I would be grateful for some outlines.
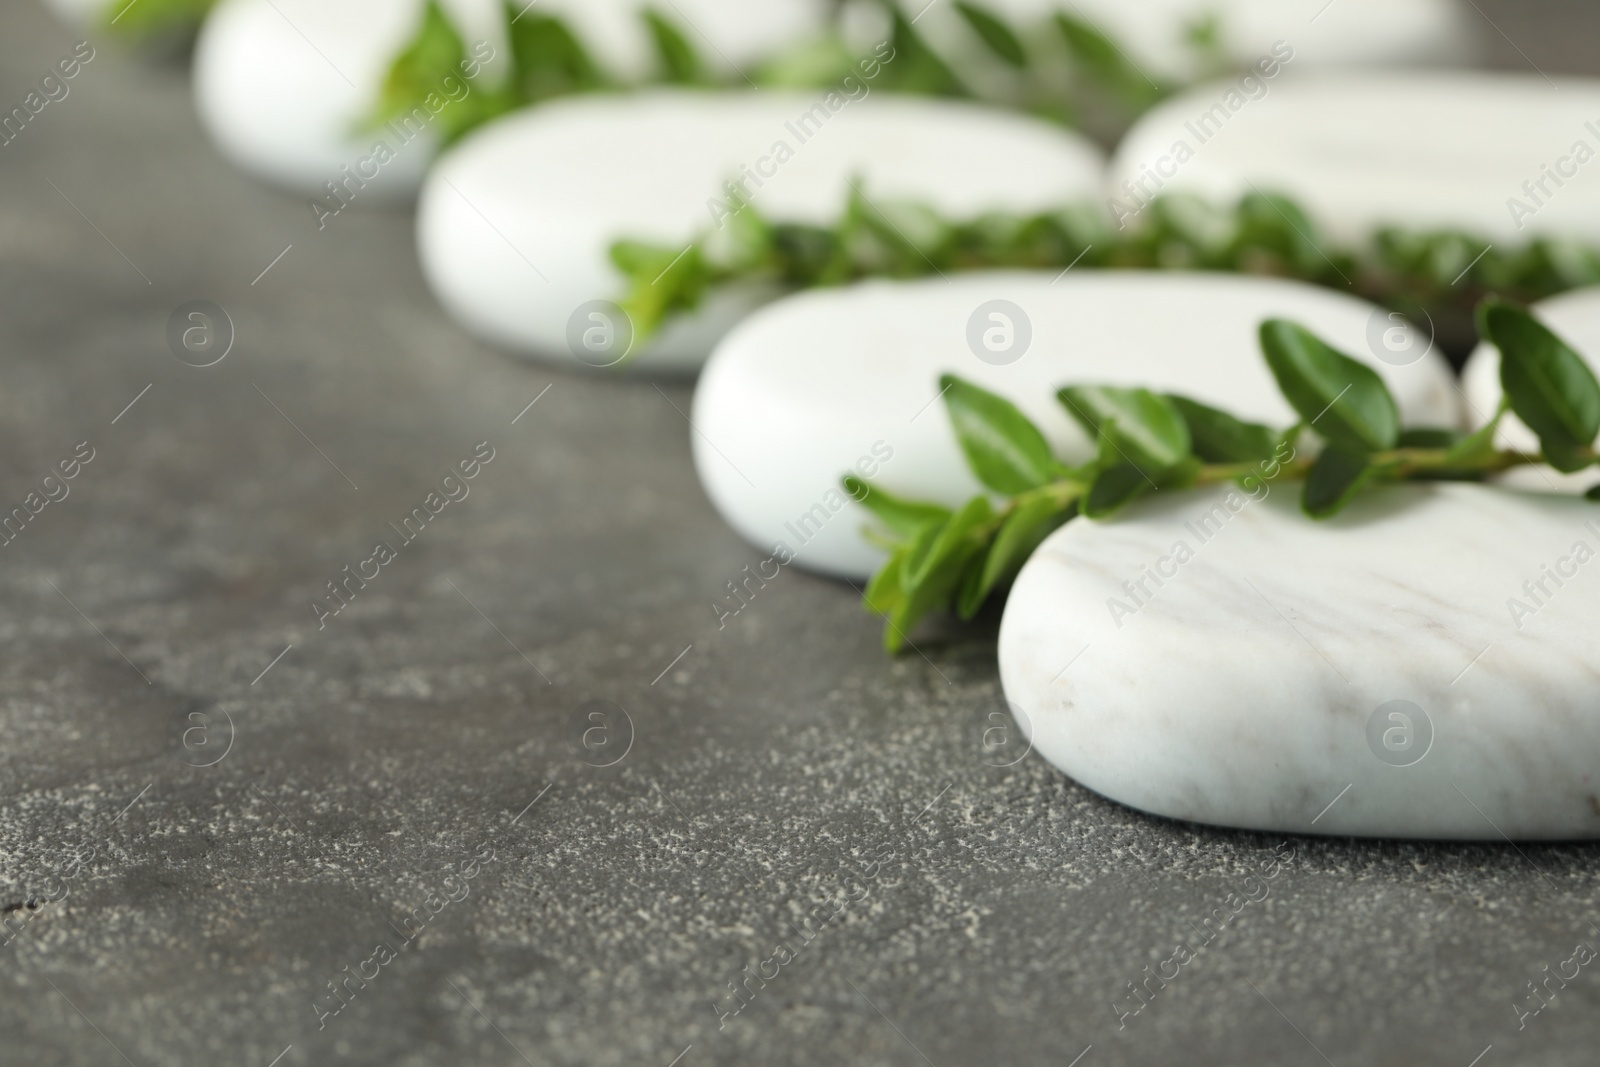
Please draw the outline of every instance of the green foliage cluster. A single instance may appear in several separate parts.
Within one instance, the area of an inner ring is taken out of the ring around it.
[[[1474,306],[1491,293],[1526,303],[1600,281],[1600,248],[1548,237],[1514,248],[1456,231],[1381,230],[1362,248],[1341,247],[1323,236],[1304,210],[1286,196],[1252,192],[1228,208],[1182,193],[1152,201],[1137,226],[1119,230],[1099,205],[1083,203],[1034,214],[994,213],[953,221],[922,204],[869,197],[854,181],[839,220],[829,227],[768,220],[748,202],[685,249],[623,239],[613,247],[612,258],[629,280],[622,304],[633,318],[636,339],[643,340],[673,315],[694,309],[713,287],[737,281],[770,281],[791,289],[841,285],[870,277],[913,278],[984,269],[1064,270],[1078,268],[1222,271],[1289,278],[1351,293],[1432,324],[1458,347],[1472,336]]]
[[[558,97],[629,88],[628,83],[608,72],[564,18],[539,12],[532,6],[503,0],[502,11],[509,50],[509,75],[484,79],[464,101],[440,113],[442,134],[446,143],[509,111]],[[449,77],[459,77],[469,49],[461,32],[437,0],[427,0],[417,32],[391,65],[372,121],[376,125],[414,110]],[[650,84],[713,88],[718,82],[687,30],[676,18],[652,6],[639,11],[655,53],[655,67]]]
[[[972,31],[976,44],[1009,73],[1005,86],[980,93],[931,47],[895,0],[881,0],[893,62],[884,62],[872,80],[876,91],[986,100],[1084,128],[1108,140],[1178,87],[1152,82],[1130,61],[1121,46],[1084,19],[1058,11],[1041,28],[1019,28],[976,0],[956,0],[955,9]],[[479,93],[471,107],[453,108],[445,136],[451,140],[507,111],[562,95],[631,88],[635,84],[606,71],[565,19],[507,0],[503,10],[511,52],[511,74],[505,81]],[[776,87],[831,88],[859,72],[860,61],[836,25],[787,48],[750,70],[729,74],[707,58],[694,33],[670,6],[646,6],[639,12],[654,48],[654,68],[646,84],[712,88]],[[466,54],[462,34],[436,0],[429,0],[417,31],[392,66],[375,117],[378,123],[416,108]],[[1207,22],[1187,28],[1186,34],[1207,72],[1226,68],[1217,57],[1215,24]],[[138,0],[142,4],[205,6],[214,0]]]
[[[1426,480],[1480,480],[1514,467],[1544,463],[1567,473],[1600,464],[1600,384],[1581,357],[1526,310],[1492,299],[1477,309],[1483,334],[1499,348],[1504,397],[1490,423],[1470,435],[1446,428],[1402,428],[1396,403],[1379,374],[1292,322],[1270,319],[1259,328],[1265,364],[1300,420],[1286,429],[1253,423],[1187,397],[1109,385],[1068,385],[1056,397],[1096,444],[1095,458],[1076,467],[1057,460],[1043,434],[1013,403],[952,375],[941,377],[942,398],[967,463],[987,492],[956,508],[901,499],[850,474],[844,486],[877,521],[866,533],[889,554],[865,592],[866,604],[885,618],[884,643],[889,652],[900,650],[917,621],[930,612],[954,610],[965,619],[975,615],[990,595],[1007,585],[1046,536],[1073,518],[1104,519],[1150,493],[1230,482],[1265,484],[1300,479],[1302,510],[1313,519],[1329,519],[1373,483]],[[1513,412],[1540,437],[1539,453],[1498,450],[1493,439],[1506,412]],[[1600,485],[1588,495],[1600,501]]]

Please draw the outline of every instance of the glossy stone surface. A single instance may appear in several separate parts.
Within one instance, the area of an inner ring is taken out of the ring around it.
[[[1293,489],[1203,489],[1142,502],[1108,522],[1073,521],[1050,538],[1025,566],[1008,600],[1000,638],[1000,675],[1018,720],[1041,755],[1090,789],[1141,810],[1184,820],[1263,831],[1414,838],[1564,839],[1600,837],[1600,722],[1592,711],[1600,664],[1600,511],[1587,502],[1472,485],[1382,489],[1325,524],[1301,515]]]

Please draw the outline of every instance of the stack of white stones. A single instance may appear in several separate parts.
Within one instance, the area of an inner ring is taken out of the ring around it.
[[[1153,80],[1192,77],[1199,68],[1185,33],[1215,14],[1217,51],[1248,73],[1178,95],[1140,121],[1107,167],[1095,147],[1054,125],[981,107],[874,92],[869,71],[835,92],[645,92],[556,101],[497,121],[471,135],[430,170],[431,130],[387,154],[367,201],[421,194],[418,236],[425,271],[444,305],[471,330],[519,353],[560,363],[612,361],[574,341],[627,329],[605,310],[624,286],[607,253],[619,237],[684,244],[723,221],[714,207],[731,179],[769,219],[827,223],[854,192],[921,201],[953,216],[1034,211],[1093,198],[1126,223],[1160,192],[1188,191],[1227,201],[1253,189],[1293,195],[1329,233],[1359,240],[1381,225],[1456,227],[1510,243],[1539,233],[1600,240],[1599,87],[1566,79],[1421,71],[1470,52],[1469,24],[1451,0],[1150,0],[993,0],[993,10],[1022,25],[1060,11],[1102,25]],[[1582,697],[1600,678],[1600,580],[1585,573],[1600,534],[1576,481],[1522,474],[1526,487],[1451,485],[1386,488],[1326,525],[1304,520],[1287,490],[1209,489],[1159,495],[1109,522],[1072,521],[1037,550],[1012,589],[1000,635],[1000,672],[1016,716],[1040,754],[1089,788],[1158,815],[1264,830],[1463,838],[1600,836],[1599,735]],[[1053,403],[1054,386],[1075,381],[1172,389],[1273,425],[1295,421],[1261,361],[1255,329],[1264,318],[1292,318],[1377,370],[1411,426],[1479,425],[1499,403],[1495,352],[1477,353],[1461,387],[1435,352],[1398,364],[1379,342],[1391,317],[1353,297],[1245,276],[1071,272],[997,273],[806,292],[761,309],[776,293],[733,286],[671,325],[628,364],[637,369],[695,371],[712,351],[694,407],[696,462],[712,502],[751,543],[806,568],[861,581],[882,559],[858,534],[866,516],[837,486],[846,471],[908,496],[954,504],[977,492],[938,396],[938,375],[954,372],[1015,401],[1068,463],[1088,459],[1092,445]],[[222,0],[200,38],[196,80],[201,112],[223,151],[249,171],[314,197],[373,160],[374,132],[361,129],[391,58],[416,29],[422,0]],[[675,2],[706,54],[734,73],[823,26],[821,0]],[[651,65],[637,0],[547,0],[616,75],[641,80]],[[504,77],[505,32],[497,0],[445,0],[489,81]],[[970,30],[942,4],[920,29],[976,82],[993,75]],[[1600,296],[1579,293],[1537,310],[1582,350],[1600,353]],[[850,24],[868,46],[885,28],[869,14]],[[1508,419],[1504,443],[1532,445],[1527,429]]]

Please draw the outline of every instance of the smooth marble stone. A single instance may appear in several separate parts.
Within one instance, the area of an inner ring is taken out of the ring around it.
[[[414,34],[423,10],[422,0],[223,0],[204,25],[195,53],[195,92],[204,124],[224,154],[249,173],[299,192],[322,195],[325,182],[341,177],[341,169],[371,155],[374,142],[385,139],[399,154],[359,196],[369,203],[413,198],[438,144],[431,132],[399,149],[395,136],[359,127],[372,110],[391,62]],[[821,25],[826,14],[820,0],[765,0],[759,6],[732,0],[678,0],[664,11],[688,26],[707,63],[731,74],[734,64],[748,64]],[[647,0],[541,0],[538,13],[563,17],[605,69],[625,79],[641,79],[651,71],[655,56],[640,13]],[[494,52],[481,77],[492,86],[509,73],[502,0],[444,0],[470,51],[480,41]]]
[[[752,196],[765,218],[832,225],[842,213],[854,181],[873,202],[912,199],[959,218],[990,210],[1035,211],[1090,196],[1103,184],[1103,161],[1097,149],[1069,131],[1025,116],[962,103],[874,93],[802,128],[796,124],[825,98],[822,92],[696,93],[664,90],[621,97],[573,98],[507,117],[478,131],[442,158],[424,187],[419,212],[419,246],[426,275],[445,306],[470,329],[507,348],[577,366],[568,326],[590,302],[621,298],[627,281],[609,260],[609,247],[620,238],[633,238],[677,246],[715,227],[724,184],[748,167],[772,172]],[[628,366],[653,370],[695,370],[729,327],[775,294],[767,287],[722,290],[694,313],[679,318],[633,355]],[[781,164],[773,150],[780,141],[793,155]]]
[[[1186,80],[1197,75],[1197,53],[1186,41],[1186,30],[1209,15],[1218,18],[1223,52],[1243,67],[1252,65],[1282,39],[1296,47],[1296,63],[1306,67],[1400,65],[1467,62],[1474,54],[1478,37],[1471,10],[1456,0],[1342,0],[1331,6],[1324,0],[1143,0],[1135,5],[1120,0],[991,0],[987,6],[1019,29],[1043,25],[1056,11],[1087,21],[1113,38],[1135,64],[1152,77]],[[942,4],[931,6],[916,25],[943,54],[974,53],[978,44],[955,8]],[[906,0],[902,7],[912,12],[922,9],[926,0]]]
[[[1600,374],[1600,287],[1566,293],[1533,306],[1534,313],[1587,360],[1591,368]],[[1500,382],[1500,354],[1494,346],[1483,342],[1471,355],[1462,370],[1461,384],[1470,427],[1483,427],[1492,416],[1504,392]],[[1571,474],[1542,469],[1516,469],[1498,478],[1499,483],[1533,491],[1582,492],[1600,482],[1600,470],[1592,469]],[[1501,448],[1534,451],[1539,447],[1537,436],[1513,414],[1507,414],[1495,439]]]
[[[1286,427],[1296,421],[1259,353],[1258,326],[1270,316],[1297,320],[1352,356],[1370,362],[1390,385],[1407,425],[1457,425],[1460,417],[1449,368],[1434,354],[1404,368],[1379,363],[1367,349],[1369,325],[1378,309],[1353,298],[1289,281],[1225,275],[1084,271],[1059,278],[1050,273],[982,273],[907,283],[878,281],[846,289],[813,291],[787,298],[744,321],[718,348],[703,373],[693,408],[695,460],[702,484],[723,517],[757,548],[768,552],[781,542],[803,567],[858,580],[869,576],[884,556],[860,536],[868,514],[838,490],[840,477],[853,469],[871,473],[870,481],[891,493],[956,505],[983,491],[968,469],[938,395],[937,377],[949,371],[1009,398],[1039,426],[1063,459],[1075,463],[1091,459],[1094,446],[1054,399],[1056,388],[1072,382],[1145,386],[1185,394],[1254,420]],[[1002,366],[979,358],[983,331],[1002,325],[987,318],[996,299],[1014,305],[1016,360]],[[1023,347],[1023,319],[1032,338]]]
[[[1382,488],[1327,524],[1305,519],[1288,487],[1234,510],[1218,487],[1150,498],[1109,522],[1074,521],[1050,537],[1025,566],[1009,598],[998,639],[1001,677],[1014,716],[1041,756],[1091,790],[1146,812],[1184,820],[1279,833],[1502,840],[1600,837],[1600,721],[1593,712],[1600,671],[1600,508],[1582,501],[1466,484]],[[1534,608],[1523,586],[1547,566],[1576,572]],[[1143,579],[1149,595],[1138,602],[1122,585]],[[1513,616],[1509,598],[1521,598],[1531,611]]]
[[[1192,89],[1149,112],[1130,132],[1112,161],[1110,191],[1119,218],[1139,211],[1151,193],[1188,191],[1228,204],[1254,189],[1284,193],[1298,200],[1331,235],[1345,241],[1364,240],[1377,226],[1460,228],[1506,244],[1524,243],[1540,233],[1600,241],[1600,162],[1588,157],[1600,150],[1600,81],[1563,76],[1557,88],[1536,74],[1468,73],[1301,73],[1292,64],[1276,77],[1241,93],[1236,82],[1211,83]],[[1546,177],[1545,167],[1568,171],[1562,189]],[[1547,195],[1523,188],[1544,178]]]
[[[247,173],[299,193],[325,198],[325,182],[343,180],[345,166],[354,172],[380,140],[396,153],[351,201],[367,205],[411,199],[439,143],[430,129],[404,145],[389,131],[363,129],[392,61],[416,31],[424,7],[419,0],[222,0],[203,24],[194,55],[194,95],[202,122],[221,153]],[[498,0],[443,0],[469,45],[485,40],[501,62],[482,76],[492,77],[505,71],[505,45]]]

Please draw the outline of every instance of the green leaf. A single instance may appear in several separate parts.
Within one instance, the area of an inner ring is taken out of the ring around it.
[[[1058,398],[1072,416],[1090,432],[1111,442],[1122,459],[1147,472],[1162,471],[1190,456],[1192,443],[1187,423],[1180,411],[1170,400],[1147,389],[1106,386],[1068,386],[1058,391]]]
[[[1243,421],[1230,414],[1180,395],[1167,394],[1166,398],[1178,410],[1187,426],[1196,456],[1209,463],[1232,464],[1271,459],[1277,451],[1280,433],[1267,426]]]
[[[1595,502],[1600,502],[1600,483],[1586,491],[1585,495],[1586,499]]]
[[[708,81],[702,61],[685,35],[670,21],[654,8],[646,8],[641,14],[646,22],[656,50],[661,69],[661,80],[669,84],[696,85],[704,84]]]
[[[972,97],[971,92],[944,61],[926,43],[910,21],[902,13],[898,5],[890,3],[891,29],[891,53],[883,60],[878,86],[887,92],[958,97]]]
[[[1541,443],[1541,450],[1545,460],[1552,468],[1564,473],[1574,473],[1596,464],[1597,458],[1593,451],[1586,446],[1575,446],[1544,439]]]
[[[429,95],[440,92],[445,77],[460,76],[460,64],[465,57],[465,44],[456,27],[437,0],[427,0],[417,32],[391,65],[380,92],[379,102],[372,121],[375,126],[409,114],[421,108]]]
[[[1495,451],[1495,439],[1504,416],[1510,409],[1508,400],[1503,397],[1500,404],[1492,418],[1483,426],[1462,438],[1452,446],[1446,457],[1446,461],[1452,464],[1469,464],[1486,458]]]
[[[1096,83],[1121,98],[1129,108],[1143,110],[1162,98],[1167,91],[1146,77],[1126,56],[1117,44],[1087,21],[1058,12],[1055,16],[1055,23],[1074,59],[1086,75]]]
[[[882,615],[889,616],[899,607],[904,598],[904,591],[900,583],[904,561],[910,550],[910,545],[904,545],[892,552],[869,582],[864,594],[864,601],[869,608]]]
[[[926,614],[949,606],[971,561],[985,549],[976,529],[993,518],[993,511],[986,497],[975,497],[947,521],[924,526],[898,556],[897,576],[874,581],[880,601],[892,600],[895,604],[886,614],[885,646],[890,652],[898,651],[917,622]]]
[[[808,286],[837,260],[839,253],[839,244],[833,232],[824,228],[807,224],[775,223],[770,226],[771,250],[776,261],[779,279],[787,285]],[[747,213],[756,209],[747,207]]]
[[[966,0],[956,0],[955,8],[990,49],[1008,64],[1020,70],[1029,64],[1025,48],[1018,36],[1006,23],[985,8]]]
[[[518,14],[519,3],[508,2],[505,6],[514,83],[521,103],[532,103],[570,93],[595,90],[608,86],[608,80],[574,33],[562,19],[526,11]]]
[[[1548,457],[1553,449],[1564,454],[1591,445],[1600,431],[1600,384],[1583,359],[1574,350],[1525,310],[1491,299],[1479,308],[1480,332],[1501,351],[1501,383],[1516,415],[1540,437]]]
[[[858,503],[868,509],[879,522],[893,533],[905,538],[913,537],[927,524],[947,521],[953,513],[948,509],[939,505],[907,501],[871,485],[855,475],[849,474],[842,479],[845,490]]]
[[[939,378],[946,408],[969,467],[984,486],[1003,495],[1017,495],[1045,484],[1054,479],[1061,469],[1052,454],[1047,441],[1035,425],[1012,402],[947,373]]]
[[[1288,321],[1275,319],[1262,323],[1259,337],[1268,364],[1283,394],[1306,422],[1328,442],[1358,453],[1389,450],[1397,444],[1400,432],[1398,408],[1381,377],[1369,367],[1333,349],[1303,327]]]
[[[902,567],[901,585],[910,595],[928,588],[950,590],[959,574],[949,574],[981,547],[971,536],[973,529],[992,518],[993,510],[987,498],[979,496],[971,499],[946,522],[923,527],[912,540],[910,551]]]
[[[633,349],[637,351],[645,340],[656,332],[664,321],[673,314],[697,308],[714,279],[698,245],[683,250],[631,241],[619,241],[612,245],[610,252],[612,261],[629,279],[629,292],[618,302],[629,317],[633,331]]]
[[[1250,269],[1249,257],[1265,254],[1283,260],[1275,271],[1332,285],[1344,282],[1345,277],[1322,249],[1315,224],[1297,203],[1279,194],[1252,191],[1244,196],[1237,205],[1238,229],[1236,240],[1240,261],[1239,268]]]
[[[1364,453],[1348,451],[1336,445],[1330,445],[1318,457],[1307,476],[1302,498],[1302,505],[1306,514],[1315,519],[1323,519],[1335,515],[1349,503],[1377,470]]]
[[[957,605],[960,618],[970,619],[976,615],[991,592],[999,585],[1012,577],[1046,537],[1071,517],[1076,509],[1049,497],[1037,497],[1020,505],[1004,520],[980,565],[969,567]]]
[[[1125,462],[1106,467],[1095,476],[1080,506],[1083,514],[1090,519],[1104,519],[1155,488],[1147,474],[1134,464]]]

